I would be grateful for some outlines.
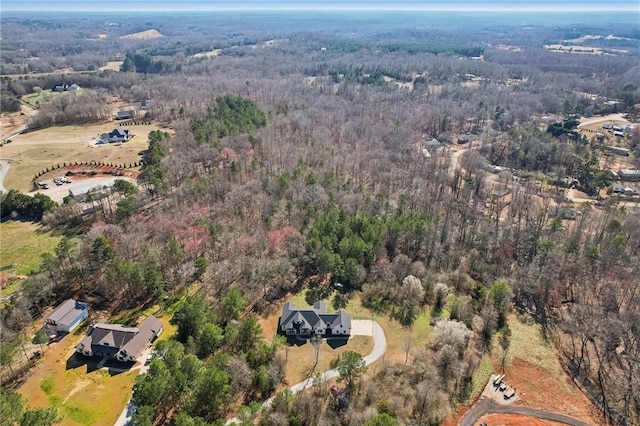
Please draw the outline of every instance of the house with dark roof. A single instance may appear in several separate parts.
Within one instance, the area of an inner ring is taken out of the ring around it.
[[[297,336],[305,338],[315,336],[321,337],[344,336],[350,335],[351,329],[351,318],[346,312],[342,311],[331,313],[326,313],[326,303],[323,301],[316,301],[311,309],[297,309],[293,303],[289,302],[283,306],[282,314],[279,320],[279,332],[288,336]]]
[[[69,333],[81,323],[84,319],[88,317],[88,304],[71,299],[68,299],[61,304],[51,313],[44,318],[44,326],[57,333]]]
[[[112,143],[125,142],[129,141],[133,136],[128,129],[117,128],[113,130],[109,133],[105,133],[100,136],[101,141],[108,143]]]
[[[100,322],[91,326],[84,337],[76,346],[76,352],[86,356],[99,356],[113,358],[119,361],[126,362],[134,362],[148,346],[153,341],[162,333],[163,329],[161,321],[153,316],[149,316],[137,327],[129,326],[121,324],[113,324],[105,322]]]

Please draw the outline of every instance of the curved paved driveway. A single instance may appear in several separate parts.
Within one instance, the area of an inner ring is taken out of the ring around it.
[[[4,179],[10,167],[10,161],[7,159],[2,159],[4,160],[0,160],[0,192],[5,193],[9,192],[8,191],[6,187],[4,187]]]
[[[503,405],[497,404],[489,399],[483,398],[476,402],[472,407],[462,418],[459,423],[459,426],[474,426],[484,415],[491,414],[515,414],[549,420],[563,424],[574,426],[591,426],[590,424],[562,414],[527,407],[508,405]]]
[[[386,338],[383,330],[377,322],[370,320],[352,320],[352,325],[351,336],[371,336],[374,341],[374,347],[371,353],[364,357],[365,365],[369,365],[382,357],[386,349]],[[314,378],[309,378],[288,388],[293,394],[313,386]],[[339,376],[337,369],[331,369],[321,373],[321,380],[325,381]],[[236,417],[226,421],[226,425],[232,425],[241,422]],[[263,403],[262,408],[268,407],[272,403],[273,397]]]

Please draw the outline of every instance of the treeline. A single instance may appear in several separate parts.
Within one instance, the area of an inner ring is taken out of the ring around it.
[[[103,96],[96,92],[87,92],[78,93],[67,93],[62,96],[53,97],[50,101],[40,106],[38,113],[29,117],[27,125],[30,130],[34,130],[49,127],[55,125],[60,125],[93,123],[111,118],[112,115],[111,108],[106,102]]]
[[[395,52],[402,51],[410,54],[429,53],[437,55],[440,54],[453,53],[469,57],[477,57],[484,53],[484,47],[474,46],[465,46],[453,44],[440,44],[418,43],[393,43],[391,44],[383,44],[382,49],[388,52]]]
[[[155,57],[149,53],[144,52],[140,53],[136,53],[128,52],[120,68],[120,72],[136,72],[146,74],[153,74],[166,73],[178,71],[181,69],[181,65],[168,58],[159,58]]]
[[[209,300],[199,295],[189,296],[175,314],[172,321],[177,325],[176,339],[160,342],[155,349],[155,355],[147,374],[138,377],[134,386],[133,400],[137,408],[132,420],[137,425],[150,425],[171,420],[177,424],[224,424],[224,419],[239,400],[246,404],[240,411],[256,414],[259,406],[251,401],[267,400],[284,378],[285,360],[276,354],[283,342],[275,337],[272,344],[266,344],[263,332],[256,318],[243,315],[248,303],[237,289],[230,289],[213,310]]]
[[[15,190],[10,191],[1,195],[0,210],[0,216],[2,220],[9,219],[40,221],[44,215],[55,210],[57,203],[43,193],[37,193],[32,196],[27,195]]]

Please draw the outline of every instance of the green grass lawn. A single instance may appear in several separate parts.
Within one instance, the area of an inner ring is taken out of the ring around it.
[[[9,272],[15,271],[18,274],[27,274],[39,268],[41,264],[41,254],[53,251],[62,237],[54,235],[51,231],[43,231],[41,225],[35,223],[16,221],[8,221],[0,224],[0,247],[1,251],[0,262],[0,266],[4,266],[12,264],[16,264],[15,268],[8,269]]]
[[[63,94],[59,92],[53,92],[49,89],[43,90],[37,93],[33,93],[22,97],[21,100],[25,103],[33,107],[38,107],[47,101],[54,97]]]

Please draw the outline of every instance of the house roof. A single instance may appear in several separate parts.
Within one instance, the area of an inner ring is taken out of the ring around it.
[[[154,336],[158,335],[162,329],[162,325],[161,321],[153,316],[149,316],[139,325],[137,334],[122,347],[121,348],[121,352],[132,355],[137,355],[145,349]]]
[[[310,309],[297,309],[293,303],[289,302],[284,305],[282,314],[280,320],[280,325],[282,329],[325,329],[329,327],[334,328],[340,326],[341,324],[347,328],[351,327],[350,317],[347,313],[340,311],[333,313],[326,313],[326,303],[323,301],[314,302],[314,307]]]
[[[128,129],[116,128],[118,129],[114,129],[111,133],[110,131],[109,136],[115,135],[116,136],[124,136],[122,137],[129,135],[130,131]]]
[[[88,304],[71,299],[68,299],[61,304],[50,314],[44,320],[58,324],[70,325],[77,317],[80,313],[87,309]]]
[[[161,321],[151,315],[143,321],[138,327],[102,322],[93,325],[82,339],[77,346],[80,350],[84,350],[84,348],[91,347],[92,352],[100,352],[114,355],[120,352],[129,355],[137,356],[162,329],[162,325]]]

